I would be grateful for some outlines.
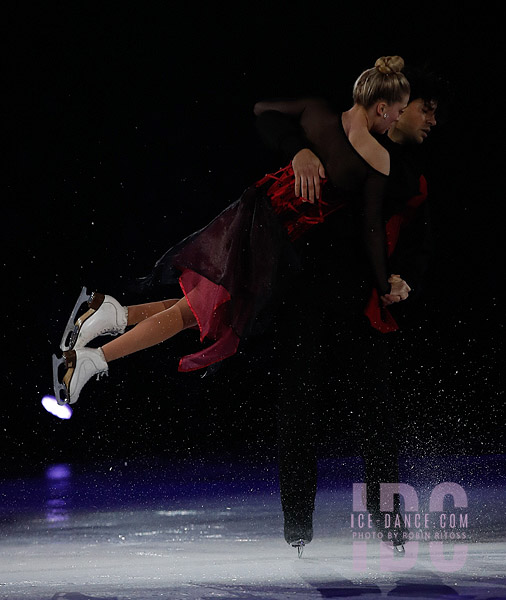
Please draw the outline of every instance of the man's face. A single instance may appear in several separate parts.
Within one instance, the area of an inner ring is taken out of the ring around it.
[[[403,144],[412,143],[421,144],[428,135],[432,127],[436,125],[435,113],[437,108],[437,102],[433,101],[427,102],[420,98],[411,101],[403,112],[390,135],[394,141]]]

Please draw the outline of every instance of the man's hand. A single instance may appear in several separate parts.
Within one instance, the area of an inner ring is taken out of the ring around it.
[[[401,279],[400,275],[396,275],[392,274],[388,281],[391,285],[391,289],[390,293],[380,297],[384,308],[389,305],[395,303],[406,300],[411,289],[405,281]]]
[[[313,203],[320,198],[320,178],[325,178],[325,170],[319,158],[309,149],[301,149],[295,156],[292,161],[292,165],[295,177],[295,193],[296,197],[302,197],[303,200]]]

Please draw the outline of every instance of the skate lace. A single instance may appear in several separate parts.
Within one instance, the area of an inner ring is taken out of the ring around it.
[[[128,311],[127,307],[121,307],[125,314],[118,314],[118,311],[116,311],[116,318],[115,316],[116,323],[111,325],[107,325],[98,331],[98,335],[110,334],[111,335],[116,336],[120,334],[124,331],[124,327],[128,320]]]
[[[100,330],[99,329],[98,335],[110,334],[115,336],[119,335],[119,334],[121,330],[119,326],[114,326],[111,328],[105,327]]]

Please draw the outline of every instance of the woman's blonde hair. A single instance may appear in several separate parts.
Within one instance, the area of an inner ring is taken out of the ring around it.
[[[409,96],[410,90],[409,82],[402,72],[404,65],[404,60],[399,56],[386,56],[377,59],[374,67],[363,72],[356,81],[353,88],[353,99],[355,103],[367,108],[371,107],[376,101],[383,100],[390,104],[401,101],[405,94]]]

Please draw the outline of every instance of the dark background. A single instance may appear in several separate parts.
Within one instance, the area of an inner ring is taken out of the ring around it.
[[[52,392],[51,354],[57,352],[64,325],[82,285],[109,293],[126,303],[139,300],[124,290],[127,279],[146,274],[156,259],[176,241],[204,225],[264,173],[281,167],[263,148],[254,129],[253,105],[259,98],[332,93],[348,109],[354,79],[381,55],[400,54],[408,64],[428,62],[451,80],[455,97],[448,116],[425,143],[432,159],[429,175],[436,251],[421,309],[400,337],[401,359],[394,367],[408,454],[480,454],[504,452],[502,399],[499,373],[502,363],[502,222],[503,183],[499,179],[502,148],[498,129],[502,99],[501,35],[494,26],[494,10],[481,3],[479,13],[457,12],[449,6],[390,3],[386,6],[338,7],[339,3],[185,3],[183,7],[163,2],[108,4],[54,2],[24,6],[4,16],[8,30],[3,61],[3,127],[6,153],[2,218],[2,397],[0,413],[0,470],[9,472],[57,461],[119,460],[236,455],[274,457],[276,382],[258,339],[225,364],[214,377],[177,373],[177,358],[195,347],[193,333],[184,334],[172,342],[126,358],[112,368],[108,379],[89,383],[70,421],[60,421],[42,410],[40,398]],[[354,454],[353,423],[345,408],[332,453]]]

